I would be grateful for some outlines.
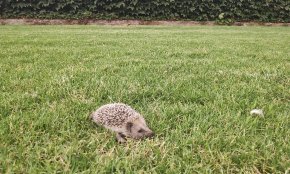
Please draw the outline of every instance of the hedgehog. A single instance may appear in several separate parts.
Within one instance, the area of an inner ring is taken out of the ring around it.
[[[114,103],[110,104],[107,104],[102,106],[92,113],[91,116],[92,121],[96,123],[97,125],[102,126],[116,133],[116,139],[119,143],[123,143],[126,142],[127,138],[132,138],[136,140],[141,139],[153,137],[154,135],[153,130],[149,129],[142,115],[135,110],[129,106],[123,103]]]

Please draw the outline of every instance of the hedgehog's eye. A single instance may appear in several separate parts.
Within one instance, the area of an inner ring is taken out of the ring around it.
[[[139,132],[137,133],[140,133],[145,132],[143,131],[145,130],[141,129],[137,131]]]

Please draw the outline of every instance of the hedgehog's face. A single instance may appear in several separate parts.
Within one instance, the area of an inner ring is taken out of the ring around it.
[[[132,122],[127,122],[126,125],[126,131],[125,135],[132,138],[137,139],[141,139],[154,136],[154,135],[153,131],[148,128],[144,120],[138,119]]]

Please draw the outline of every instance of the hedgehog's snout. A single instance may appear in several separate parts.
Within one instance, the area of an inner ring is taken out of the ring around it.
[[[147,137],[150,138],[154,137],[154,135],[155,135],[153,131],[149,132],[147,135]]]
[[[88,118],[92,120],[93,120],[95,112],[92,112],[89,116]]]
[[[144,134],[144,137],[147,138],[151,138],[155,135],[153,131],[149,129],[148,128]]]
[[[146,126],[146,128],[144,128],[145,130],[143,133],[143,138],[152,138],[154,136],[154,132]]]

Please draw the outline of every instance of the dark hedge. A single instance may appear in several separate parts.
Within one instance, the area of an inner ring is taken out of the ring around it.
[[[221,21],[251,21],[274,22],[290,22],[290,0],[0,0],[0,18],[21,18],[68,19],[133,19],[156,20],[183,20],[206,21],[212,21],[216,20]]]

